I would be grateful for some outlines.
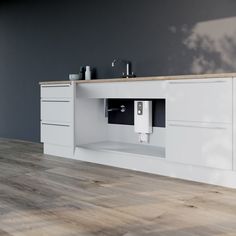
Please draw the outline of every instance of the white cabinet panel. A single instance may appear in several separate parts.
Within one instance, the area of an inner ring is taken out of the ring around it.
[[[42,121],[46,121],[62,123],[71,123],[73,119],[72,114],[73,116],[73,108],[72,103],[70,100],[64,101],[43,100],[41,100],[41,101],[41,119]]]
[[[223,169],[232,169],[232,125],[228,124],[209,124],[189,122],[167,122],[167,139],[166,154],[167,160],[181,163],[190,164]]]
[[[233,78],[233,161],[234,165],[233,168],[235,172],[236,170],[236,78]]]
[[[73,131],[71,126],[69,125],[53,124],[41,122],[41,142],[50,144],[54,144],[64,146],[73,146]]]
[[[77,88],[77,97],[80,98],[166,98],[167,81],[136,81],[132,82],[123,82],[95,83],[91,83],[79,84]]]
[[[54,84],[52,85],[41,85],[41,98],[72,98],[73,94],[72,85],[68,84]]]
[[[225,79],[204,79],[169,81],[168,87],[167,108],[167,120],[187,121],[210,122],[215,122],[232,123],[232,79],[227,78]]]

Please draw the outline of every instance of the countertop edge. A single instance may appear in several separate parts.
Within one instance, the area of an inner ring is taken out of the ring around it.
[[[92,83],[104,83],[113,82],[111,83],[120,82],[130,82],[141,81],[170,80],[190,79],[200,79],[219,78],[229,78],[236,77],[236,73],[219,73],[217,74],[201,74],[183,75],[163,76],[140,77],[132,78],[122,78],[104,79],[84,80],[80,80],[72,81],[68,80],[62,81],[45,81],[39,82],[40,85],[55,84],[70,84],[73,82],[77,83],[75,84]]]

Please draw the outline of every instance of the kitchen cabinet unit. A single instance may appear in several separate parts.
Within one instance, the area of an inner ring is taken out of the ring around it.
[[[169,81],[168,90],[167,121],[167,155],[169,160],[182,163],[224,169],[232,169],[232,106],[233,102],[232,95],[232,86],[233,80],[224,78],[212,78],[210,79],[195,79],[187,80]]]
[[[44,145],[44,153],[64,157],[101,164],[119,167],[190,180],[236,188],[236,146],[235,142],[236,126],[236,74],[217,74],[147,77],[127,79],[114,79],[83,81],[66,81],[44,82],[40,83],[41,87],[41,140]],[[106,99],[125,99],[140,100],[165,99],[165,127],[154,127],[147,143],[140,143],[132,125],[110,124],[106,115]]]
[[[41,88],[41,140],[44,144],[44,153],[46,154],[63,155],[61,156],[73,157],[74,149],[74,86],[71,84],[59,84],[55,83],[50,85],[42,85]]]

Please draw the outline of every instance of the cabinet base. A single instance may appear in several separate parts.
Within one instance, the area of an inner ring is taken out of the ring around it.
[[[168,160],[166,158],[152,157],[137,155],[128,153],[124,153],[111,151],[101,151],[81,147],[77,147],[74,152],[73,147],[65,147],[44,143],[44,154],[58,156],[68,158],[99,164],[121,168],[144,172],[148,173],[161,175],[175,178],[187,180],[209,184],[217,185],[236,189],[236,171],[230,170],[225,170],[214,168],[204,167],[187,164],[176,163]]]
[[[57,145],[44,143],[44,154],[56,156],[68,158],[70,158],[74,159],[74,148],[72,147],[61,146]]]
[[[216,185],[233,188],[236,188],[236,172],[231,170],[224,170],[220,169],[197,166],[186,164],[177,163],[169,161],[165,158],[151,157],[149,158],[136,155],[124,154],[106,151],[100,151],[76,147],[74,159],[99,164],[105,165],[138,171],[166,176],[176,178],[198,182]]]

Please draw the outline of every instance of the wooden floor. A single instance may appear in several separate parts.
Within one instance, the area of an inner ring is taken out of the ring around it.
[[[160,236],[223,236],[236,236],[236,190],[190,182],[114,168],[55,157],[42,155],[42,146],[38,144],[0,139],[0,236],[11,236],[98,236]]]

